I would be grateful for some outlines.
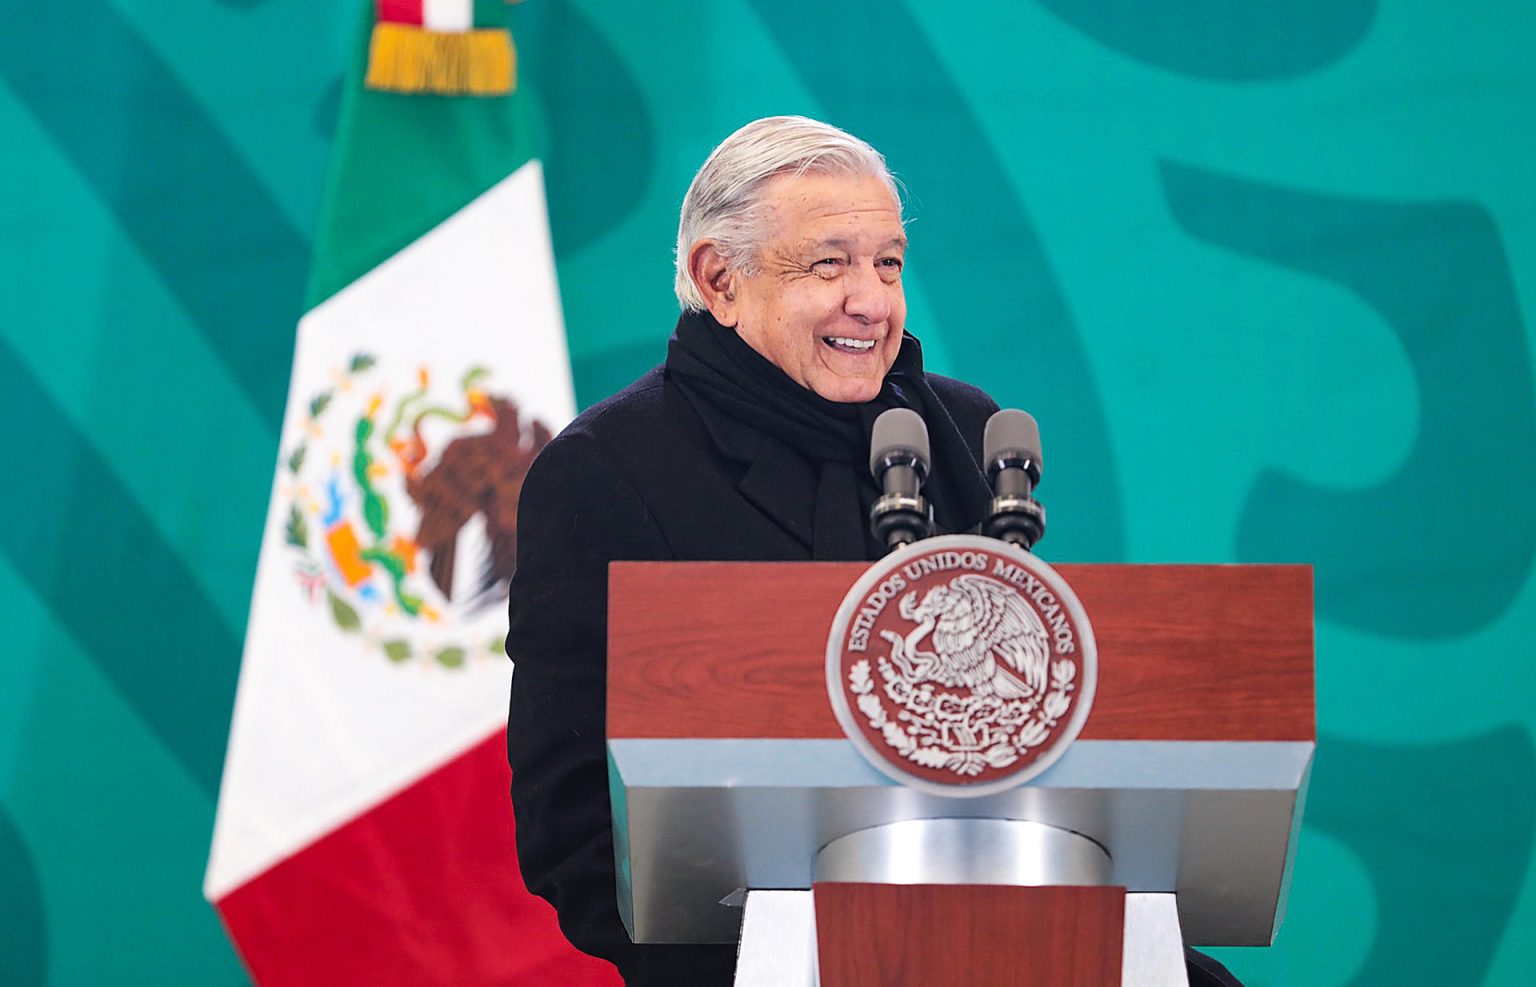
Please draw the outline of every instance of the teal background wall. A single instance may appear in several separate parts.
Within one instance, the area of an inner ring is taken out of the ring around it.
[[[1530,332],[1536,286],[1535,6],[1521,0],[1455,5],[1422,0],[1166,0],[1158,5],[1067,0],[860,4],[733,0],[705,4],[530,0],[512,12],[524,85],[539,96],[555,244],[580,404],[592,403],[659,360],[676,309],[668,288],[676,209],[691,173],[717,139],[756,115],[801,112],[840,124],[882,148],[911,191],[910,320],[933,364],[1038,415],[1045,436],[1048,560],[1303,561],[1316,565],[1320,743],[1287,922],[1274,949],[1220,952],[1251,985],[1524,985],[1535,966],[1536,609],[1530,577],[1536,542],[1536,423]],[[0,984],[241,984],[245,976],[199,890],[281,408],[340,87],[359,7],[288,0],[58,0],[17,11],[0,37],[0,449]]]

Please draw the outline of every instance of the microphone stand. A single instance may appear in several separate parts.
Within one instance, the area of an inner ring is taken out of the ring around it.
[[[934,531],[930,505],[919,491],[927,473],[924,462],[909,450],[894,449],[875,460],[873,473],[881,478],[885,492],[873,505],[870,512],[870,526],[875,538],[884,544],[888,552],[922,538],[930,537]]]
[[[1040,467],[1037,461],[1016,450],[1008,450],[994,457],[988,464],[988,477],[994,488],[994,495],[988,517],[982,527],[983,534],[1018,546],[1028,551],[1043,537],[1046,523],[1045,508],[1032,497],[1033,490],[1039,479]]]

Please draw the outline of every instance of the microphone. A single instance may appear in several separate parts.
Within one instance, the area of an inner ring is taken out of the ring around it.
[[[878,416],[872,428],[870,470],[884,492],[870,510],[870,528],[877,540],[886,545],[888,551],[933,534],[933,525],[930,507],[919,491],[929,472],[930,457],[928,433],[923,419],[914,410],[894,407]]]
[[[1006,409],[994,413],[986,423],[983,440],[984,460],[994,494],[989,515],[983,526],[983,533],[1029,550],[1043,536],[1045,528],[1045,510],[1033,497],[1033,491],[1040,481],[1042,460],[1038,425],[1032,416],[1020,410]]]

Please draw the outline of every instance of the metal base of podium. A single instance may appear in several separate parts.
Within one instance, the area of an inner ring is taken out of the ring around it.
[[[818,853],[814,880],[887,884],[974,884],[1019,886],[1097,886],[1111,883],[1111,859],[1103,847],[1093,840],[1063,828],[1030,821],[1000,819],[942,818],[907,820],[859,830],[832,841]]]
[[[888,884],[945,884],[1031,886],[1081,886],[1110,884],[1112,869],[1110,857],[1098,843],[1071,831],[1034,822],[988,819],[926,819],[894,823],[849,833],[824,847],[815,862],[816,881]],[[814,987],[819,982],[813,892],[798,891],[748,891],[735,982],[738,987]],[[1126,897],[1121,983],[1126,987],[1188,987],[1175,895],[1167,893],[1130,893]]]

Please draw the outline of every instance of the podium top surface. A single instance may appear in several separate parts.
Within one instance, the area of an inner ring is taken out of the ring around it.
[[[845,593],[868,566],[860,563],[619,563],[610,568],[608,734],[611,739],[709,738],[835,739],[843,736],[827,697],[825,655],[827,630]],[[1314,741],[1312,569],[1293,565],[1147,565],[1063,564],[1054,567],[1071,586],[1088,613],[1098,645],[1099,686],[1080,740]]]

